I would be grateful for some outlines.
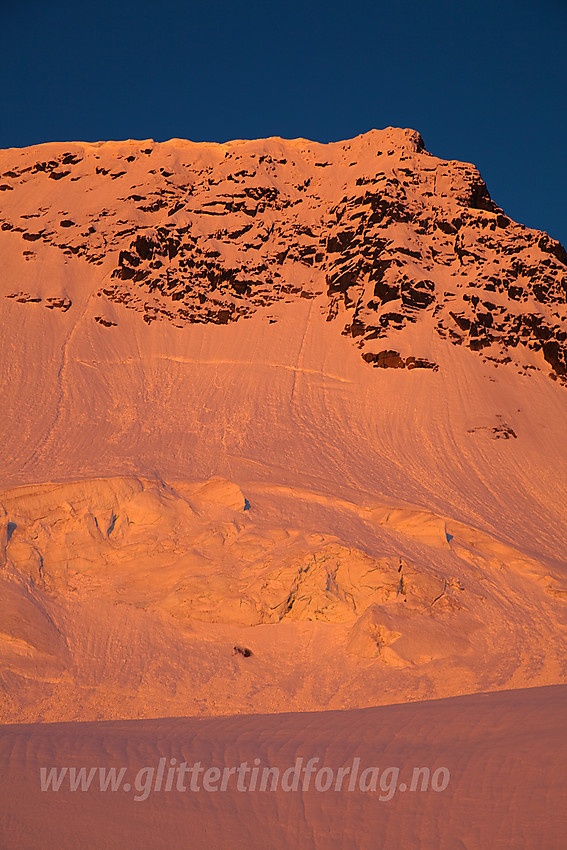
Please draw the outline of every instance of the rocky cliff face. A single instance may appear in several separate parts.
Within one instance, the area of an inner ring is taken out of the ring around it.
[[[111,306],[118,303],[141,313],[145,322],[167,321],[177,326],[206,322],[223,324],[243,320],[261,309],[269,315],[274,303],[317,298],[318,309],[359,347],[365,361],[376,368],[439,368],[406,331],[414,323],[495,363],[509,363],[522,372],[543,368],[554,379],[566,379],[567,299],[567,252],[547,235],[515,223],[495,204],[475,167],[429,155],[419,134],[408,130],[387,129],[330,145],[276,139],[199,145],[181,141],[49,145],[1,152],[1,236],[31,264],[40,263],[49,249],[67,276],[81,276],[85,263],[97,268],[91,283],[98,300],[93,320],[110,329],[118,323]],[[7,297],[61,311],[73,310],[71,295],[36,293],[30,279],[5,281]]]

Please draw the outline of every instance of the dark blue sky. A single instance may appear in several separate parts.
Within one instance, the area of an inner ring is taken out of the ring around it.
[[[545,230],[567,244],[567,170],[564,163],[567,134],[567,0],[367,0],[344,2],[258,2],[110,0],[48,3],[38,0],[19,3],[0,0],[0,68],[1,72],[0,147],[21,146],[45,141],[183,137],[198,141],[270,136],[303,137],[324,141],[348,138],[369,129],[392,125],[419,129],[429,150],[442,157],[474,162],[480,169],[496,202],[517,220]]]

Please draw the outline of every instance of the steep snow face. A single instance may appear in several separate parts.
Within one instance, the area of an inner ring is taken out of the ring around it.
[[[182,140],[50,145],[0,152],[1,277],[0,566],[7,601],[2,636],[4,718],[46,719],[343,707],[564,680],[565,568],[565,318],[566,256],[559,243],[510,221],[493,203],[475,167],[431,157],[414,131],[389,129],[331,145],[276,139],[197,145]]]
[[[529,546],[556,555],[562,532],[563,457],[565,296],[567,270],[563,248],[545,235],[515,224],[494,206],[475,167],[432,157],[415,131],[388,128],[332,145],[274,139],[213,144],[133,142],[54,144],[0,152],[0,211],[3,266],[0,280],[3,485],[126,474],[193,480],[220,474],[237,482],[259,479],[356,497],[358,492],[421,505],[505,535],[512,545],[529,537]]]

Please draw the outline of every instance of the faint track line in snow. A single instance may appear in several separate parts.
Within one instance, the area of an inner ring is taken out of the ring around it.
[[[353,380],[316,369],[311,369],[287,364],[273,363],[257,363],[247,360],[204,360],[196,358],[185,358],[180,356],[164,355],[153,355],[151,359],[158,359],[190,365],[199,365],[212,366],[223,365],[243,367],[241,366],[249,366],[282,369],[288,371],[319,376],[342,383],[352,384]],[[107,361],[95,361],[75,360],[76,363],[92,368],[105,367],[113,365],[124,365],[130,363],[137,362],[138,358],[129,357],[123,360]]]
[[[65,382],[65,373],[68,365],[69,359],[68,349],[79,325],[87,312],[90,303],[93,298],[92,293],[86,300],[84,307],[76,321],[73,323],[65,337],[61,346],[61,361],[57,373],[58,394],[55,411],[52,423],[47,429],[46,433],[37,445],[32,454],[22,465],[22,470],[24,470],[33,464],[44,448],[48,445],[59,422],[61,417],[63,404],[66,392],[64,384]]]
[[[297,356],[296,363],[294,370],[294,376],[292,385],[292,389],[290,397],[290,403],[294,403],[297,381],[297,375],[302,371],[300,365],[306,338],[310,323],[313,304],[312,300],[309,305],[306,322],[304,328],[300,345]]]

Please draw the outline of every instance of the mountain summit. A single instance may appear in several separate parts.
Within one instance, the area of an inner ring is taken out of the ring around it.
[[[441,160],[428,153],[418,132],[390,128],[326,146],[303,140],[272,139],[221,144],[193,144],[182,140],[86,144],[52,144],[1,153],[1,218],[3,255],[20,254],[26,261],[25,275],[3,281],[5,296],[21,303],[39,303],[51,310],[75,310],[74,280],[86,280],[94,300],[92,320],[110,328],[120,324],[115,304],[137,311],[148,325],[159,320],[180,327],[200,322],[226,323],[248,318],[259,310],[272,321],[275,305],[298,298],[317,299],[317,310],[355,341],[365,361],[377,367],[439,368],[431,359],[431,339],[435,335],[478,352],[485,361],[511,363],[523,372],[538,369],[565,380],[567,373],[565,343],[567,336],[567,252],[546,234],[513,223],[493,201],[475,166]],[[46,255],[58,272],[50,288],[40,284]]]

